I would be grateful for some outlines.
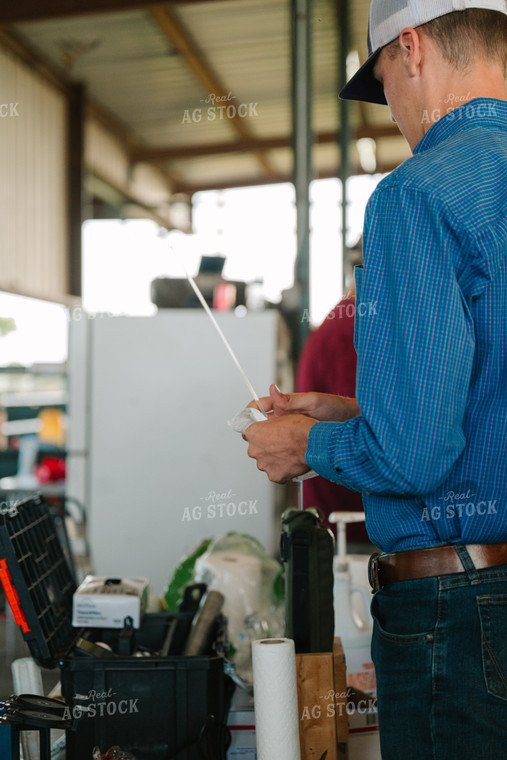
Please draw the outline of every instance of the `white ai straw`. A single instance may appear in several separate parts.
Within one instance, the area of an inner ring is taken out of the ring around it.
[[[266,413],[262,408],[260,404],[260,400],[244,370],[241,366],[233,350],[223,332],[217,322],[209,306],[196,283],[187,270],[181,256],[178,256],[186,276],[191,286],[218,333],[225,346],[242,377],[250,393],[257,403],[259,410],[267,417]],[[175,253],[174,247],[170,246],[171,250]]]

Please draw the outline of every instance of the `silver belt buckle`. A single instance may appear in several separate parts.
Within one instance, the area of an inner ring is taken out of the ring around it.
[[[381,555],[380,551],[371,555],[369,559],[368,566],[368,577],[371,588],[375,591],[379,590],[381,587],[379,579],[378,564],[378,560]]]

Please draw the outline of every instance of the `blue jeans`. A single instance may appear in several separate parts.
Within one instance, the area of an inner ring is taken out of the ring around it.
[[[372,603],[374,621],[372,656],[376,671],[382,760],[505,760],[507,756],[507,566],[476,571],[467,550],[460,546],[458,551],[467,568],[465,573],[395,583],[375,593]]]

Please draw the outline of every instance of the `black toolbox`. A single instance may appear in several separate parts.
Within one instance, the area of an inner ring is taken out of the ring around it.
[[[225,760],[228,742],[226,720],[233,688],[231,679],[224,672],[225,637],[223,624],[217,628],[212,651],[206,656],[186,657],[179,655],[190,628],[192,613],[146,613],[138,631],[96,629],[78,630],[72,627],[72,598],[76,587],[56,532],[53,519],[42,497],[38,496],[17,504],[17,510],[0,516],[0,577],[15,618],[35,660],[42,667],[60,667],[62,691],[75,727],[67,732],[67,760],[91,760],[93,748],[98,745],[103,752],[115,744],[131,752],[140,760]],[[135,635],[137,647],[145,651],[162,649],[169,626],[174,633],[169,654],[148,656],[118,655],[94,647],[94,642],[106,642],[114,648],[121,636]]]

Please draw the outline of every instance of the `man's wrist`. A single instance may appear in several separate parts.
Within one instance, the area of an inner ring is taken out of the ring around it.
[[[309,438],[311,428],[315,425],[318,421],[314,419],[303,417],[301,425],[301,443],[299,449],[300,454],[299,459],[301,464],[308,466],[306,459],[306,452],[308,448]]]
[[[361,412],[357,401],[355,398],[339,397],[340,401],[335,414],[332,415],[330,419],[322,421],[344,422],[357,416],[360,416]]]
[[[308,439],[308,447],[305,453],[305,459],[307,466],[328,480],[334,482],[338,482],[336,476],[336,470],[330,457],[329,453],[336,441],[336,437],[340,435],[341,429],[345,427],[342,423],[337,423],[333,421],[318,422],[316,427],[312,426]]]

